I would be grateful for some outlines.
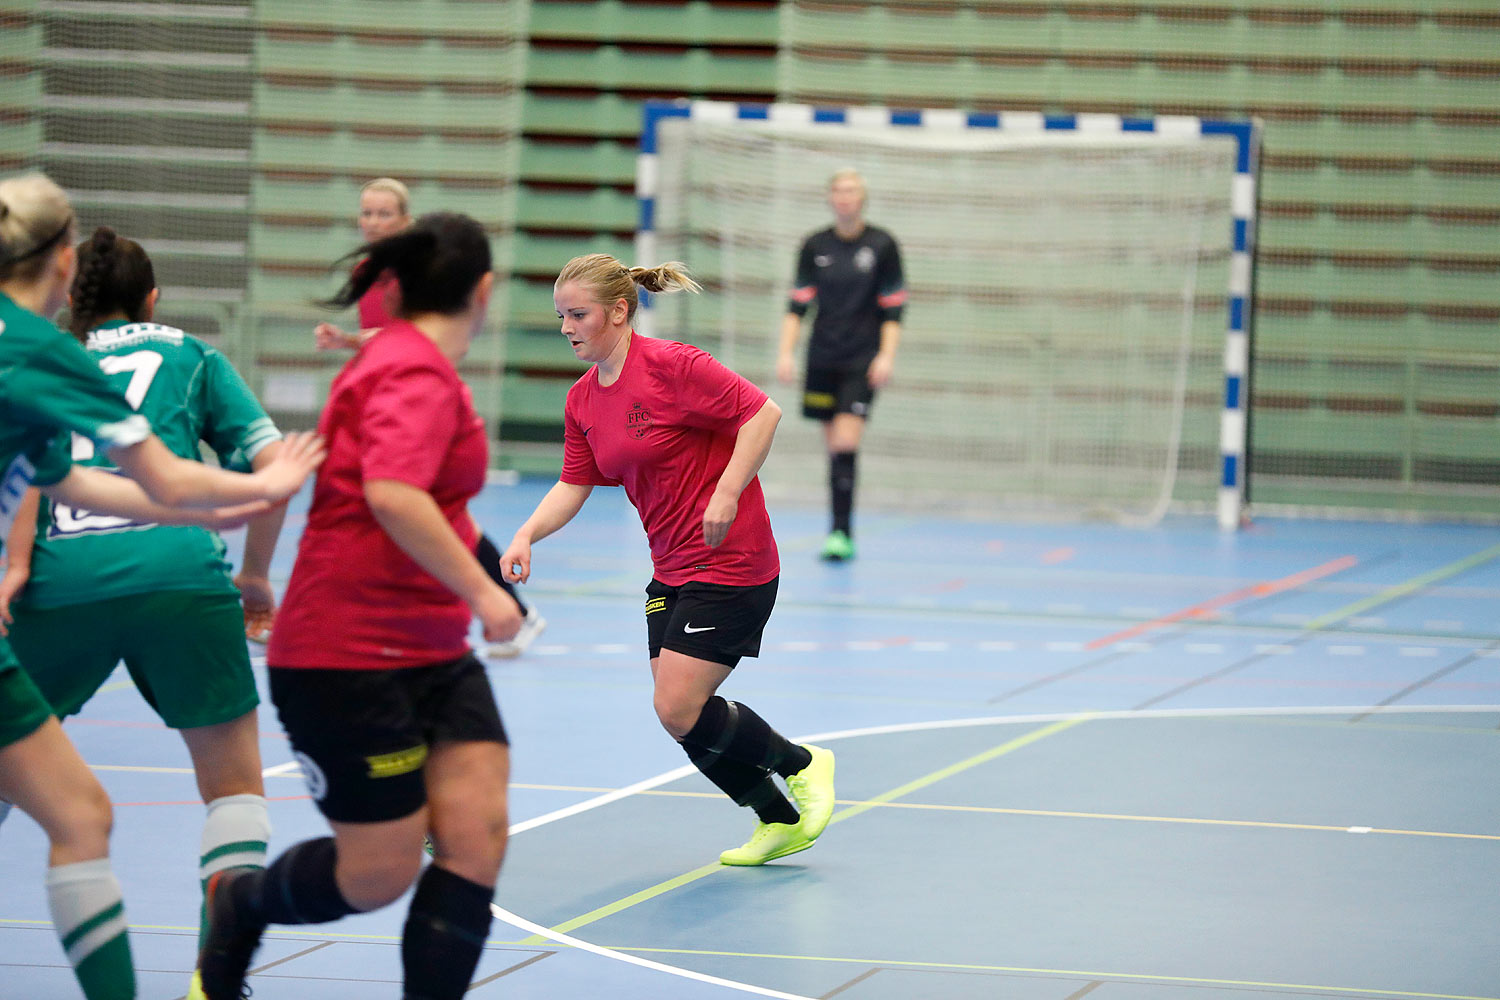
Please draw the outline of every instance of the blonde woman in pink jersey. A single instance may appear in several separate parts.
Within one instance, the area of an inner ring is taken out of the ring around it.
[[[555,283],[554,300],[562,331],[579,359],[593,364],[568,393],[565,409],[565,456],[561,478],[515,535],[500,561],[507,578],[524,582],[530,575],[532,545],[571,521],[596,486],[621,486],[639,513],[650,543],[653,567],[645,608],[655,708],[659,721],[705,776],[738,804],[754,809],[759,821],[748,843],[720,854],[724,865],[756,865],[810,848],[828,824],[834,801],[834,755],[823,748],[791,743],[749,708],[716,694],[743,656],[757,657],[765,624],[773,610],[781,567],[757,473],[770,448],[781,411],[761,390],[694,346],[636,335],[631,326],[638,304],[638,288],[657,293],[699,290],[679,263],[631,269],[609,255],[593,254],[569,261]],[[791,799],[774,783],[773,774],[784,778]]]

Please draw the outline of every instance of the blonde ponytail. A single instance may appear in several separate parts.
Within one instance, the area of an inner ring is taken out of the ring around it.
[[[607,254],[591,254],[573,258],[565,265],[555,282],[557,286],[572,282],[587,288],[594,301],[607,305],[622,299],[628,303],[628,318],[634,319],[639,303],[638,287],[654,294],[680,292],[700,292],[701,286],[689,276],[686,265],[678,261],[672,261],[653,267],[627,267],[617,259]]]

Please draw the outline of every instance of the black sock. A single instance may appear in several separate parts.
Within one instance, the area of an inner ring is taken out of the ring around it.
[[[811,763],[811,755],[807,750],[787,740],[773,729],[750,708],[715,695],[708,700],[694,726],[682,739],[687,742],[693,743],[712,753],[788,777],[806,768]]]
[[[502,554],[488,535],[481,535],[475,551],[475,555],[488,576],[517,604],[523,615],[527,614],[527,609],[519,597],[514,585],[504,579],[501,570],[501,562]]]
[[[856,452],[838,452],[830,454],[829,475],[833,524],[831,530],[842,531],[852,538],[852,519],[856,474]]]
[[[418,881],[405,924],[401,948],[405,1000],[458,1000],[464,996],[479,961],[491,922],[492,887],[482,886],[434,864],[429,866]]]
[[[342,896],[335,879],[337,852],[334,839],[326,837],[302,842],[288,849],[267,868],[238,878],[231,884],[237,901],[247,915],[264,923],[287,924],[326,923],[357,912]]]
[[[738,805],[753,808],[761,822],[790,824],[798,821],[800,814],[772,780],[768,771],[742,762],[729,759],[691,742],[683,742],[682,746],[690,759],[703,775],[724,792]]]

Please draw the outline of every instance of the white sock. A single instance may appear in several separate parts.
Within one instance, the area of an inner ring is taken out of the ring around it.
[[[48,869],[45,880],[49,908],[54,925],[70,962],[75,968],[100,948],[127,933],[121,887],[113,873],[108,857],[62,865]]]
[[[267,855],[267,845],[271,831],[265,797],[253,794],[241,794],[221,797],[209,803],[201,837],[200,858],[200,882],[205,885],[212,875],[223,870],[236,867],[264,868]]]

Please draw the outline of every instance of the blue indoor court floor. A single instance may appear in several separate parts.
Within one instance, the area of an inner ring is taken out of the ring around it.
[[[618,490],[598,489],[576,522],[536,546],[529,595],[550,625],[524,657],[489,664],[513,747],[513,836],[473,997],[719,1000],[748,996],[861,1000],[1223,1000],[1259,996],[1500,999],[1500,528],[1261,518],[1238,534],[1221,534],[1209,518],[1172,518],[1152,529],[862,514],[854,563],[819,563],[823,511],[772,507],[783,563],[780,595],[759,659],[745,661],[723,689],[789,735],[825,744],[838,755],[838,810],[816,848],[754,870],[720,867],[718,853],[743,841],[754,823],[689,767],[652,714],[642,612],[650,561],[635,513]],[[180,739],[160,725],[121,671],[67,729],[115,800],[114,862],[125,891],[142,1000],[182,998],[195,956],[201,807]],[[255,961],[255,1000],[399,997],[402,904],[331,925],[272,929]],[[0,829],[0,1000],[78,996],[49,922],[42,888],[45,842],[33,821],[16,813]],[[262,749],[274,828],[272,852],[324,831],[270,708],[262,708]],[[551,483],[491,486],[473,509],[502,545]],[[303,506],[295,506],[276,564],[284,585]]]

